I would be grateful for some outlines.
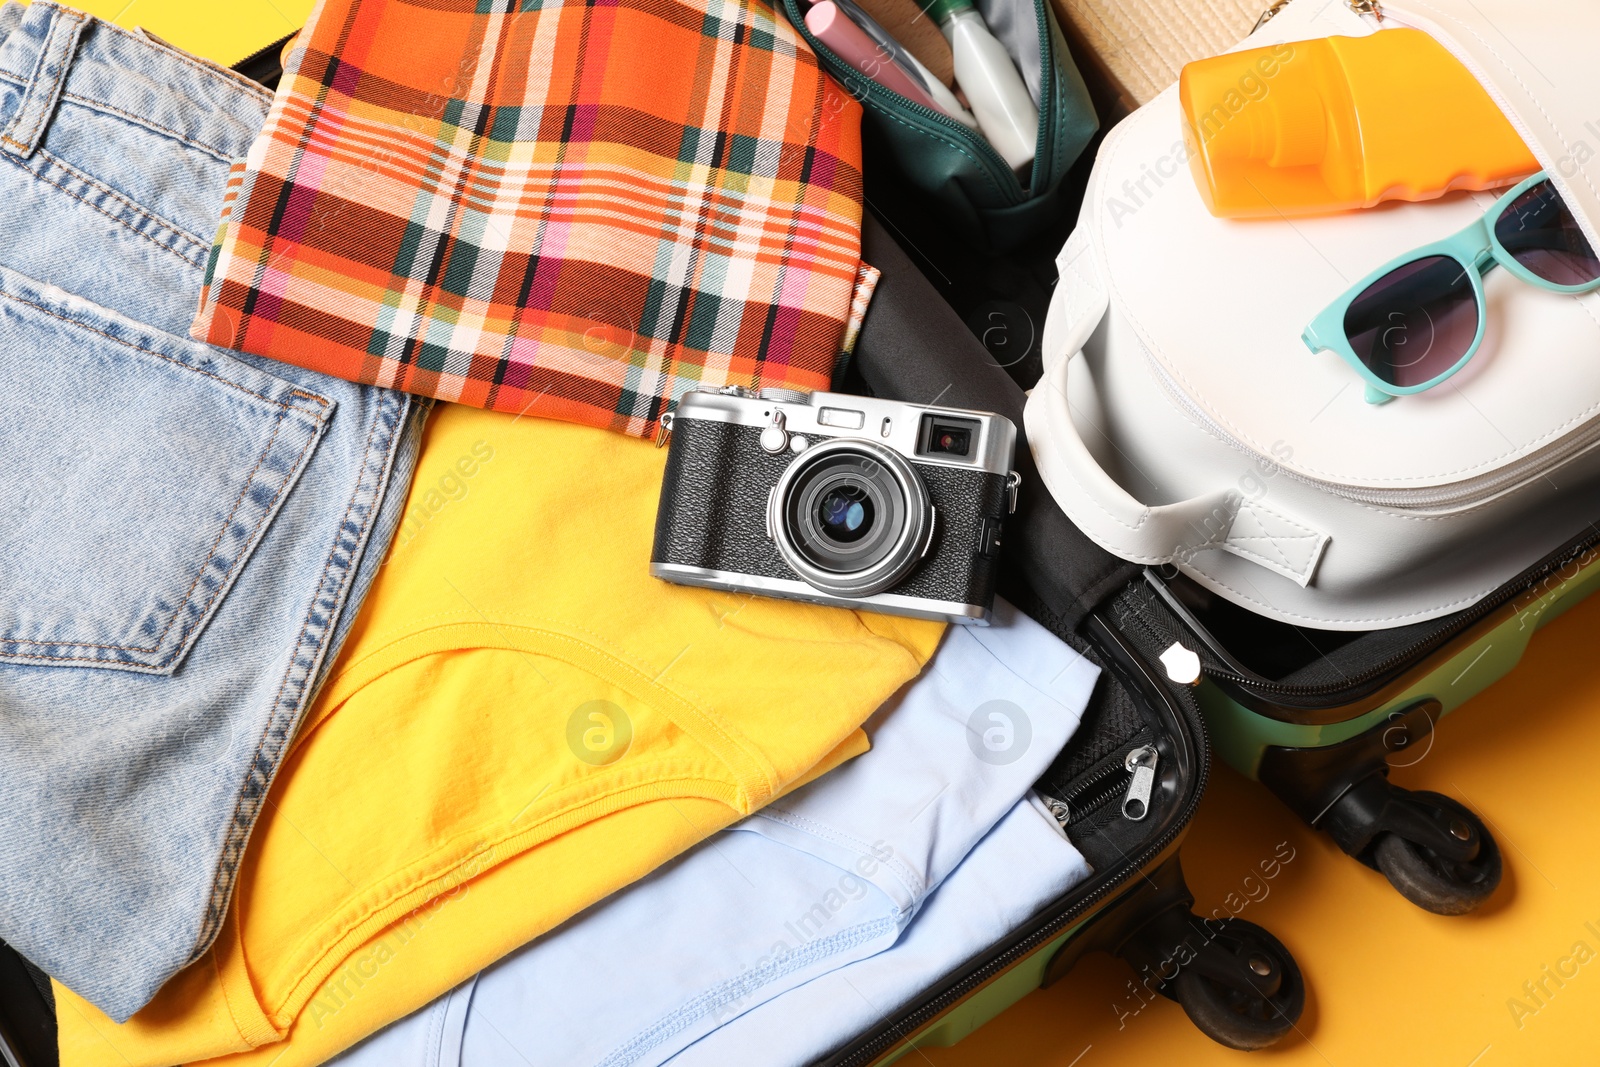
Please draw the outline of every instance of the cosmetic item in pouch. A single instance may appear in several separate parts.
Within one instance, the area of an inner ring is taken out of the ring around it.
[[[953,59],[951,51],[936,23],[927,17],[916,0],[857,0],[858,6],[912,55],[947,89],[953,85]]]
[[[1282,217],[1370,207],[1385,200],[1427,201],[1454,189],[1480,190],[1510,185],[1537,171],[1540,165],[1481,85],[1446,49],[1423,31],[1396,27],[1362,37],[1332,37],[1238,51],[1187,64],[1180,74],[1179,93],[1191,169],[1206,208],[1216,217]]]
[[[965,94],[983,135],[1013,169],[1020,172],[1032,162],[1038,138],[1039,112],[1011,56],[999,42],[969,0],[932,0],[925,10],[938,25],[952,48],[955,80]]]
[[[975,117],[962,104],[946,84],[940,80],[867,12],[851,0],[831,0],[839,11],[857,25],[879,49],[876,60],[886,56],[927,93],[934,103],[934,107],[973,130],[978,129]]]
[[[869,37],[865,31],[849,19],[832,0],[822,0],[812,6],[805,16],[806,28],[848,65],[879,85],[933,110],[942,110],[916,77],[896,64],[888,51]]]

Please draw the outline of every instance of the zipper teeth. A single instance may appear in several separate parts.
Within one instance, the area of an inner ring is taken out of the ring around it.
[[[1015,192],[1019,201],[1022,188],[1014,173],[989,142],[964,125],[947,115],[903,96],[892,89],[866,78],[857,72],[850,71],[851,79],[867,87],[862,99],[874,92],[878,92],[890,97],[892,101],[911,109],[920,116],[932,120],[971,142],[986,159],[996,173],[1008,176],[1008,192]],[[818,40],[812,45],[843,69],[849,70],[848,66]]]
[[[1132,777],[1131,773],[1124,772],[1113,779],[1108,779],[1103,789],[1086,802],[1080,798],[1074,801],[1066,801],[1070,823],[1075,824],[1082,818],[1086,818],[1098,811],[1121,792],[1125,791]]]
[[[1047,164],[1038,148],[1048,143],[1049,155],[1053,158],[1056,151],[1055,138],[1047,135],[1054,132],[1049,120],[1049,115],[1054,103],[1054,63],[1045,61],[1043,44],[1048,41],[1050,50],[1054,52],[1054,40],[1050,37],[1044,0],[1034,0],[1037,34],[1041,44],[1039,121],[1035,134],[1035,156],[1029,168],[1030,175],[1029,190],[1033,191],[1038,183],[1033,180]]]
[[[1195,786],[1179,817],[1147,847],[1139,852],[1091,891],[1047,925],[1012,948],[986,962],[955,987],[928,1005],[902,1018],[895,1027],[896,1034],[885,1039],[881,1037],[856,1051],[839,1067],[866,1067],[901,1040],[903,1035],[913,1033],[1015,962],[1052,940],[1087,912],[1091,907],[1128,883],[1132,877],[1182,835],[1192,820],[1209,779],[1209,761],[1203,757],[1198,762]],[[1187,714],[1198,752],[1205,753],[1209,742],[1206,724],[1190,691],[1175,693],[1168,687],[1168,692]]]
[[[791,22],[817,54],[828,59],[833,66],[844,72],[844,80],[861,85],[865,91],[859,99],[864,100],[875,92],[883,94],[891,100],[912,110],[915,114],[933,121],[966,139],[985,157],[985,161],[995,173],[1004,176],[1003,184],[1015,204],[1023,202],[1025,193],[1016,175],[987,140],[949,116],[910,99],[866,77],[852,68],[812,34],[804,24],[804,20],[791,11]],[[787,0],[786,7],[792,9],[795,0]]]
[[[1207,675],[1246,687],[1252,691],[1289,696],[1319,696],[1336,694],[1355,689],[1377,680],[1442,645],[1519,595],[1540,579],[1559,569],[1575,557],[1600,543],[1600,533],[1591,533],[1569,548],[1565,548],[1548,562],[1538,566],[1521,580],[1511,582],[1485,597],[1462,614],[1454,624],[1435,632],[1355,675],[1337,682],[1308,685],[1285,684],[1255,676],[1245,676],[1229,670],[1206,668]]]
[[[1075,824],[1081,816],[1095,811],[1107,799],[1116,795],[1118,791],[1126,787],[1126,782],[1133,776],[1121,761],[1105,767],[1065,795],[1056,798],[1068,807],[1068,819]]]
[[[1445,506],[1485,502],[1504,491],[1515,488],[1532,480],[1549,469],[1590,448],[1600,436],[1600,419],[1590,419],[1584,426],[1517,460],[1492,472],[1455,484],[1448,488],[1401,490],[1349,490],[1332,483],[1311,479],[1304,479],[1359,501],[1403,507]]]
[[[1406,489],[1380,489],[1355,487],[1320,479],[1277,464],[1275,468],[1295,480],[1349,500],[1401,509],[1421,510],[1486,502],[1504,491],[1525,484],[1548,469],[1592,447],[1600,437],[1600,418],[1592,418],[1582,427],[1514,462],[1489,473],[1441,487]],[[1220,425],[1192,399],[1141,340],[1139,345],[1167,395],[1196,421],[1234,448],[1255,459],[1264,458],[1257,450],[1241,441]]]

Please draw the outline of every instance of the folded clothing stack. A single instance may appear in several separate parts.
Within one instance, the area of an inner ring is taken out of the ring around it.
[[[1020,799],[1074,732],[1099,670],[1031,620],[999,601],[992,629],[953,628],[925,672],[868,723],[873,750],[738,824],[656,874],[599,905],[338,1060],[342,1067],[382,1067],[410,1063],[518,1064],[539,1067],[810,1062],[976,953],[1089,873],[1086,863],[1046,814]],[[1011,744],[983,745],[988,729],[1001,729]]]
[[[215,948],[121,1027],[61,989],[60,1039],[63,1067],[163,1065],[218,1057],[289,1067],[317,1063],[405,1014],[807,778],[867,748],[859,727],[934,654],[942,624],[671,585],[651,578],[645,567],[665,453],[646,442],[593,428],[443,404],[430,421],[400,532],[331,675],[295,741],[240,872],[240,888]]]
[[[660,583],[646,569],[665,454],[642,440],[671,401],[696,384],[826,386],[876,273],[860,265],[857,113],[769,7],[622,7],[458,15],[401,0],[330,0],[319,7],[278,97],[174,48],[44,2],[0,8],[0,148],[12,158],[0,216],[22,238],[0,255],[0,332],[30,493],[57,503],[0,517],[23,556],[0,611],[1,934],[54,978],[62,1065],[318,1064],[466,982],[518,998],[525,960],[568,956],[543,1018],[605,974],[585,961],[666,909],[630,1008],[551,1053],[557,1061],[658,1061],[737,1036],[763,1006],[903,947],[932,891],[985,839],[1052,854],[1005,903],[969,912],[1013,921],[1087,872],[1075,850],[1019,799],[1073,732],[1097,673],[1079,654],[1003,605],[995,629],[952,634],[933,670],[912,684],[945,632],[935,623]],[[925,977],[958,963],[968,943],[925,922]],[[455,75],[426,135],[403,117],[431,114],[417,84],[448,59]],[[250,350],[231,353],[174,335],[188,324],[211,249],[200,332]],[[517,411],[519,418],[452,404],[431,407],[385,385]],[[698,55],[682,85],[661,82],[648,62]],[[602,293],[623,300],[617,315],[576,307]],[[1015,745],[986,748],[984,731],[1002,719]],[[664,125],[644,104],[697,121]],[[751,879],[726,879],[733,856]]]
[[[1088,875],[1079,855],[1037,809],[1024,801],[1013,808],[931,894],[898,941],[876,954],[847,962],[790,990],[735,1015],[667,1061],[673,1067],[724,1067],[728,1064],[797,1065],[811,1063],[911,1003],[923,991],[981,953]],[[336,1061],[342,1067],[523,1067],[540,1061],[538,1050],[551,1031],[533,1032],[518,1015],[541,984],[520,956],[461,985],[425,1009],[384,1030]],[[585,1014],[611,1001],[610,996],[582,1003]],[[634,952],[637,943],[616,946],[619,951]],[[526,955],[538,956],[538,943]],[[835,869],[837,880],[850,877]],[[608,1057],[606,1063],[631,1061]]]

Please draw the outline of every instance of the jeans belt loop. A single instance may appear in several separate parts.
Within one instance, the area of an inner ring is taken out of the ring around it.
[[[33,153],[47,128],[73,60],[80,36],[89,16],[49,4],[51,23],[16,114],[0,138],[0,149],[20,158],[27,158]]]

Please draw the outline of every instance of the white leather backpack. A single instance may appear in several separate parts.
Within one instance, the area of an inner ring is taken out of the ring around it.
[[[1600,517],[1600,297],[1551,294],[1495,269],[1485,275],[1487,334],[1477,357],[1441,386],[1382,405],[1367,404],[1358,375],[1332,352],[1310,353],[1299,337],[1309,321],[1370,269],[1471,224],[1499,197],[1491,192],[1294,220],[1218,220],[1205,210],[1186,163],[1175,86],[1110,131],[1100,151],[1076,229],[1058,259],[1060,277],[1043,335],[1045,372],[1026,405],[1026,429],[1043,478],[1066,514],[1102,547],[1131,561],[1174,565],[1220,595],[1270,618],[1325,629],[1378,629],[1462,610]],[[1242,46],[1370,33],[1405,24],[1432,34],[1479,78],[1542,163],[1596,249],[1600,246],[1600,5],[1592,0],[1393,0],[1378,18],[1327,0],[1293,0]]]

